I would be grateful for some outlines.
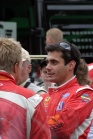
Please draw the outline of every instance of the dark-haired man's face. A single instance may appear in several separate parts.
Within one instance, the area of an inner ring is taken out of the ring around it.
[[[48,80],[47,73],[46,66],[42,68],[41,71],[41,77],[43,82],[50,82]]]
[[[72,76],[73,78],[73,74],[74,66],[72,61],[65,65],[64,59],[60,56],[62,55],[61,52],[55,51],[52,52],[48,52],[47,59],[47,67],[46,65],[48,79],[52,82],[55,82],[58,86],[64,83],[70,79]]]

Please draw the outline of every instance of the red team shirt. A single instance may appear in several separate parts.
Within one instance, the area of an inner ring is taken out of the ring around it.
[[[46,121],[46,116],[43,108],[42,101],[42,97],[37,94],[34,94],[34,92],[28,90],[22,87],[16,85],[14,80],[13,77],[5,72],[0,72],[0,139],[49,139],[51,138],[50,131],[48,125]]]
[[[52,137],[52,139],[89,139],[91,136],[93,139],[93,127],[92,123],[93,117],[93,110],[92,112],[93,106],[93,91],[89,86],[83,87],[78,85],[80,84],[77,83],[77,79],[74,77],[66,83],[58,87],[53,88],[49,88],[49,93],[43,95],[44,99],[44,104],[45,110],[47,117],[49,126],[51,131]]]

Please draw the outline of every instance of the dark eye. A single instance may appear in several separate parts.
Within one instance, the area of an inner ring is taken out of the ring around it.
[[[44,74],[47,74],[47,71],[43,71]]]
[[[55,65],[55,64],[59,63],[55,60],[52,60],[51,63]]]

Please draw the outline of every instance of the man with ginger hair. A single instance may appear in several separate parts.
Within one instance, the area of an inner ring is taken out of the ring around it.
[[[50,139],[50,132],[48,128],[48,126],[46,122],[46,118],[43,107],[42,106],[42,98],[40,95],[36,94],[32,91],[16,85],[16,83],[19,79],[21,73],[22,65],[22,51],[21,44],[13,39],[7,38],[0,38],[0,139]]]
[[[63,33],[60,29],[56,28],[53,28],[49,29],[46,33],[46,45],[52,44],[55,43],[60,43],[63,39]]]

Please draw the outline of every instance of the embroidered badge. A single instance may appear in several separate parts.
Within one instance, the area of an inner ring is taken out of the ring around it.
[[[64,106],[64,102],[59,102],[58,106],[57,107],[56,111],[58,111],[62,110]]]
[[[54,115],[56,116],[52,116],[48,121],[49,126],[51,131],[56,132],[58,132],[62,126],[62,123],[58,120],[60,119],[60,115]]]
[[[89,95],[87,94],[83,94],[81,97],[83,101],[88,102],[91,100]]]
[[[50,99],[50,97],[46,97],[44,101],[44,104],[45,106],[49,104],[48,103]]]
[[[71,94],[69,93],[65,93],[67,94],[63,94],[62,97],[62,98],[66,98]]]

